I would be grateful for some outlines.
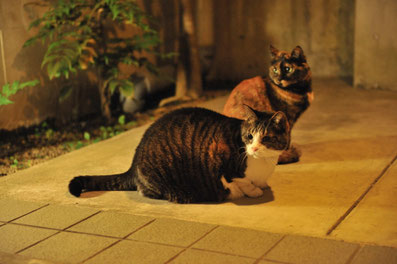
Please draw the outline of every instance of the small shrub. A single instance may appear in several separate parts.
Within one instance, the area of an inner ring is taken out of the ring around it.
[[[14,102],[9,99],[10,96],[15,94],[19,91],[26,87],[31,87],[35,86],[40,82],[37,80],[32,80],[34,81],[29,81],[21,83],[19,81],[15,81],[11,84],[7,83],[3,85],[1,90],[0,93],[0,106],[5,105],[11,104]]]
[[[102,114],[109,121],[111,120],[110,103],[110,97],[117,89],[127,97],[132,95],[134,86],[130,78],[121,76],[119,68],[120,64],[131,65],[135,67],[143,67],[152,72],[157,72],[156,67],[142,55],[143,52],[159,55],[154,49],[159,45],[160,40],[157,32],[149,26],[150,17],[142,11],[135,1],[117,0],[58,0],[42,17],[32,22],[29,28],[38,27],[38,33],[24,43],[24,47],[29,46],[38,41],[48,45],[47,49],[42,62],[42,67],[45,68],[50,79],[62,77],[68,78],[71,74],[92,68],[97,74],[99,92],[101,96]],[[117,28],[122,28],[129,25],[134,27],[137,33],[133,36],[120,37],[113,32]],[[161,56],[167,57],[174,56],[171,54],[165,54]],[[69,94],[65,90],[63,94]]]

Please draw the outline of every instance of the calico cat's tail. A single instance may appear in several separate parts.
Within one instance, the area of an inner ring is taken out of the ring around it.
[[[135,190],[137,189],[136,185],[132,176],[132,167],[127,171],[120,174],[109,175],[99,176],[78,176],[72,179],[69,184],[69,191],[73,196],[79,197],[82,192],[111,190],[115,191],[120,190]]]

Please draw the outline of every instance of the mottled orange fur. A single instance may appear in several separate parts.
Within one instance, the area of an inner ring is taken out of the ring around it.
[[[285,113],[288,119],[291,129],[303,112],[308,108],[314,97],[311,87],[311,72],[302,49],[298,46],[289,53],[285,51],[280,51],[272,46],[270,48],[272,59],[269,69],[269,74],[265,77],[257,76],[243,81],[233,89],[224,107],[223,112],[226,116],[232,117],[240,119],[245,119],[245,104],[258,111],[265,111],[274,112],[281,111]],[[283,153],[280,157],[279,163],[287,163],[299,161],[300,152],[295,146],[291,146],[288,153]]]

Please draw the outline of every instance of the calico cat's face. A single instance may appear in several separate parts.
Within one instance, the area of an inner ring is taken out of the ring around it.
[[[279,155],[281,152],[289,147],[290,139],[290,127],[286,115],[280,111],[275,113],[267,112],[258,112],[248,107],[247,108],[247,115],[248,117],[244,122],[242,126],[242,138],[244,143],[245,143],[247,155],[253,156],[255,158],[265,158],[269,156]]]
[[[310,78],[310,68],[307,63],[306,58],[301,47],[297,46],[293,49],[291,53],[284,51],[280,51],[272,46],[270,46],[271,56],[271,64],[269,68],[269,77],[276,85],[284,88],[297,83],[303,80]]]

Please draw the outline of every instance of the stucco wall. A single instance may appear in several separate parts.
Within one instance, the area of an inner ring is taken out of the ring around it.
[[[269,62],[269,43],[281,49],[290,51],[297,45],[301,45],[307,56],[315,77],[351,77],[353,73],[353,54],[354,0],[287,0],[283,1],[263,0],[215,0],[214,4],[215,22],[215,42],[216,46],[215,61],[211,76],[212,78],[233,79],[238,80],[256,75],[262,75]]]
[[[396,90],[396,75],[394,71],[397,58],[397,37],[396,32],[397,2],[393,0],[285,0],[281,1],[267,0],[196,0],[198,41],[201,46],[206,47],[205,51],[213,50],[213,63],[209,66],[209,79],[232,80],[239,81],[253,76],[266,74],[269,61],[269,44],[273,44],[280,49],[291,50],[298,44],[303,48],[310,64],[314,77],[332,77],[354,79],[354,84],[362,87],[391,89]],[[99,97],[92,79],[89,75],[66,81],[49,82],[41,70],[40,65],[44,49],[38,45],[27,49],[22,49],[23,43],[34,33],[27,30],[29,23],[47,9],[39,4],[41,0],[0,0],[0,30],[2,38],[0,45],[0,87],[6,81],[40,79],[41,87],[25,89],[11,98],[16,104],[0,107],[0,129],[12,129],[37,123],[49,117],[67,120],[77,116],[99,111]],[[174,32],[173,0],[142,0],[146,9],[161,14],[160,22],[165,28],[159,32],[165,41],[165,52],[173,49],[175,36]],[[58,101],[60,89],[65,85],[81,86],[85,89],[78,89],[64,102]]]
[[[354,76],[354,82],[355,86],[371,89],[371,88],[380,89],[397,90],[397,36],[396,32],[397,26],[397,1],[393,0],[381,0],[377,1],[367,0],[356,0],[356,18],[355,37]]]

